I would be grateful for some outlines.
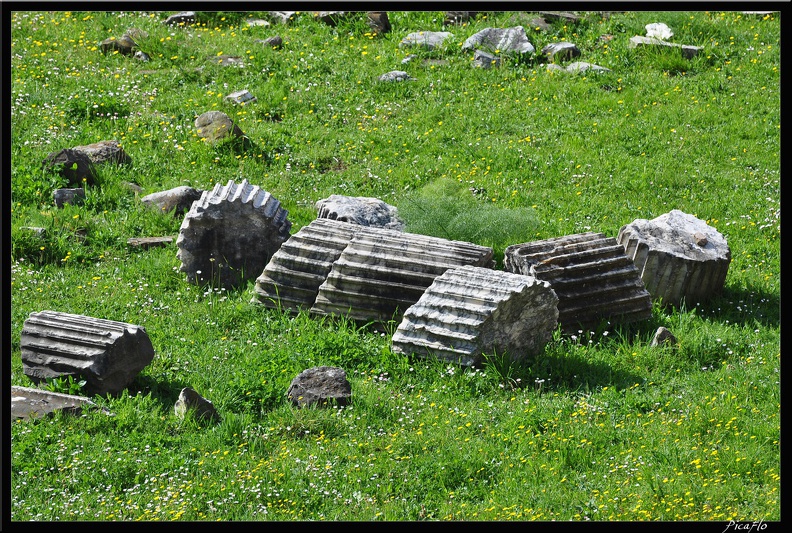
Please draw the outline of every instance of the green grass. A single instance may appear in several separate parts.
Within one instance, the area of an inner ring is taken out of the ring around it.
[[[539,58],[504,58],[501,69],[474,69],[462,42],[485,27],[508,27],[513,13],[482,13],[465,25],[444,28],[442,12],[390,12],[391,34],[372,35],[361,12],[332,28],[301,12],[287,26],[248,27],[245,21],[267,13],[199,13],[198,24],[174,29],[161,24],[167,13],[38,12],[7,13],[11,27],[11,278],[10,377],[12,385],[31,386],[20,359],[20,332],[29,313],[48,309],[144,325],[156,350],[155,359],[118,398],[92,398],[115,416],[97,410],[11,424],[11,520],[454,520],[677,521],[780,520],[780,19],[727,12],[618,12],[606,19],[594,14],[577,24],[554,22],[547,33],[525,26],[536,49],[563,39],[578,44],[583,60],[610,68],[610,73],[569,75],[549,72]],[[716,298],[682,310],[655,308],[650,321],[555,336],[542,353],[518,365],[495,353],[478,370],[392,354],[388,335],[343,319],[290,315],[251,304],[253,282],[233,291],[191,286],[180,271],[175,245],[143,251],[126,247],[130,237],[178,235],[181,218],[144,208],[138,197],[182,185],[205,189],[242,178],[272,193],[288,209],[293,233],[316,217],[315,202],[332,194],[377,197],[399,208],[410,230],[492,246],[500,262],[506,245],[589,231],[615,237],[623,225],[678,209],[704,220],[725,235],[733,256],[724,289]],[[66,182],[40,164],[49,152],[108,139],[119,140],[134,162],[126,167],[100,167],[83,205],[55,209],[51,193]],[[298,372],[317,365],[340,366],[352,383],[352,404],[344,409],[295,409],[284,394]],[[253,143],[206,145],[192,127],[196,116],[213,108],[228,113]],[[675,42],[704,47],[696,58],[628,46],[629,38],[658,20],[672,27]],[[175,416],[173,406],[182,387],[191,387],[213,402],[223,419],[216,424]],[[139,43],[151,62],[100,53],[99,43],[132,27],[149,32]],[[400,49],[402,37],[417,30],[450,31],[455,36],[442,50]],[[658,326],[668,327],[680,342],[674,348],[649,346]],[[259,101],[239,107],[225,101],[226,94],[248,88]],[[416,81],[382,84],[376,78],[390,70],[406,70]],[[245,68],[222,67],[207,59],[223,54],[243,57]],[[253,42],[277,34],[284,38],[278,51]],[[74,390],[79,383],[50,382],[53,390]],[[446,65],[424,64],[422,59],[445,59]],[[144,188],[136,196],[127,181]],[[403,66],[407,53],[419,56]]]

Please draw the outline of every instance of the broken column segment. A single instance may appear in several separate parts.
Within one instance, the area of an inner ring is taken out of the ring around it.
[[[678,306],[684,303],[691,305],[704,301],[721,291],[724,285],[731,259],[731,253],[724,237],[715,229],[702,220],[678,210],[673,210],[652,220],[638,219],[620,229],[617,240],[623,246],[628,257],[634,262],[647,289],[653,299],[659,299],[666,304]]]
[[[325,281],[334,263],[360,227],[344,222],[324,218],[320,218],[303,227],[286,241],[272,257],[256,281],[252,303],[260,303],[267,307],[296,313],[302,309],[308,311],[313,305],[320,287]]]
[[[408,308],[392,339],[393,352],[433,357],[468,366],[481,364],[484,354],[505,354],[514,362],[539,353],[550,340],[558,320],[558,298],[548,282],[539,280],[534,277],[470,266],[463,266],[448,270],[436,278],[415,304]]]
[[[650,318],[652,314],[652,302],[636,267],[624,252],[624,248],[615,239],[600,233],[589,232],[510,246],[506,248],[504,256],[504,270],[535,277],[549,282],[558,297],[559,323],[565,332],[576,331],[581,328],[595,327],[604,319],[620,322],[631,322]]]
[[[333,264],[325,282],[321,285],[311,312],[317,314],[340,314],[362,322],[400,320],[405,310],[416,302],[434,279],[450,268],[466,265],[478,266],[490,268],[494,266],[493,249],[470,243],[389,230],[364,227],[357,231],[348,245]]]
[[[248,183],[246,179],[238,184],[231,180],[224,186],[217,184],[212,191],[204,191],[200,199],[195,201],[183,220],[177,242],[178,249],[177,256],[182,262],[181,271],[186,273],[189,282],[200,284],[211,282],[228,289],[236,287],[259,275],[273,255],[290,236],[291,222],[287,219],[288,211],[282,208],[279,201],[268,192]]]
[[[24,323],[20,341],[23,371],[35,384],[50,378],[71,377],[76,380],[82,379],[86,380],[85,391],[89,394],[117,394],[130,385],[139,372],[153,360],[154,349],[144,328],[138,325],[52,311],[33,312]]]

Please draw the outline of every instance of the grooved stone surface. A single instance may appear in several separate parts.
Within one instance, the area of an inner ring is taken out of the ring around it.
[[[154,349],[144,328],[138,325],[52,311],[44,311],[31,314],[24,324],[20,340],[23,371],[35,384],[53,378],[72,376],[75,380],[86,379],[85,391],[90,394],[117,394],[129,385],[141,370],[153,360]]]
[[[591,232],[508,246],[504,255],[504,270],[531,276],[548,281],[558,296],[559,322],[565,331],[576,331],[580,328],[596,327],[603,318],[620,322],[629,322],[648,319],[652,313],[652,302],[637,269],[616,240],[601,233]]]
[[[189,282],[199,284],[213,282],[227,289],[233,288],[255,278],[260,274],[273,255],[290,236],[291,223],[288,219],[288,212],[282,208],[280,202],[268,192],[243,180],[238,184],[231,179],[225,187],[218,183],[212,191],[204,191],[200,199],[194,202],[183,220],[177,242],[177,256],[182,262],[181,271],[186,273]]]
[[[664,303],[677,306],[686,303],[690,305],[705,301],[723,289],[731,259],[731,253],[724,237],[715,229],[696,217],[676,209],[651,220],[638,219],[620,229],[617,239],[624,248],[626,254],[635,264],[646,287],[653,299],[661,299]]]
[[[359,321],[400,321],[405,310],[416,302],[435,278],[451,268],[465,265],[480,266],[490,268],[494,266],[492,249],[470,243],[382,229],[369,229],[365,231],[358,231],[333,265],[324,283],[320,286],[318,295],[311,311],[316,314],[340,314]]]
[[[437,277],[416,303],[408,308],[392,339],[393,352],[433,357],[468,366],[480,364],[484,354],[508,354],[509,359],[517,361],[540,352],[551,338],[558,321],[558,298],[548,282],[539,280],[534,277],[470,266],[463,266],[449,270]]]

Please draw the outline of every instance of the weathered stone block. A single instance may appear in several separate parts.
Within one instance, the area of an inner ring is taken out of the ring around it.
[[[678,210],[673,210],[652,220],[638,219],[620,229],[617,240],[624,248],[627,255],[635,264],[646,287],[653,299],[661,299],[665,304],[678,306],[684,303],[691,305],[705,301],[723,289],[731,258],[731,253],[725,239],[717,230],[698,218]]]
[[[392,349],[397,353],[434,357],[468,366],[480,365],[484,354],[507,354],[510,360],[517,361],[539,353],[551,338],[558,321],[558,298],[548,282],[528,276],[478,267],[463,266],[448,270],[436,278],[415,304],[408,308],[392,339]]]
[[[194,202],[182,223],[177,241],[178,250],[177,256],[182,262],[181,271],[186,273],[189,282],[199,284],[212,282],[229,290],[257,277],[290,234],[291,223],[288,219],[288,213],[270,193],[250,184],[245,180],[238,184],[231,179],[225,187],[218,183],[213,190],[204,192],[199,200]]]
[[[399,322],[405,310],[416,302],[435,278],[450,268],[466,265],[489,267],[494,266],[492,249],[474,244],[383,229],[361,228],[367,231],[357,231],[348,245],[333,264],[325,282],[321,285],[311,312],[317,314],[340,314],[364,322],[386,322],[394,319]]]
[[[15,386],[11,387],[11,418],[26,420],[51,415],[55,412],[59,411],[77,416],[82,415],[82,408],[87,406],[94,407],[99,407],[87,397],[53,392],[41,389]],[[101,409],[107,414],[111,414],[106,408]]]
[[[486,28],[478,32],[465,40],[462,46],[462,50],[475,49],[480,49],[491,52],[498,50],[501,55],[512,53],[531,54],[535,53],[535,48],[530,42],[522,25],[509,28]]]
[[[174,413],[178,418],[183,419],[188,411],[192,410],[196,418],[212,422],[218,422],[220,417],[212,402],[204,398],[191,388],[183,388],[174,406]]]
[[[548,281],[558,297],[559,321],[563,330],[567,332],[596,326],[604,319],[622,322],[629,322],[648,319],[652,313],[651,298],[640,277],[638,270],[617,241],[600,233],[591,232],[509,246],[504,253],[504,270],[516,273],[533,276],[541,280]]]
[[[183,215],[188,212],[194,202],[199,200],[205,191],[186,186],[180,186],[169,190],[152,193],[145,196],[140,199],[142,203],[160,211],[160,212],[167,213],[171,212],[175,215]]]
[[[86,380],[85,391],[90,394],[117,394],[127,387],[142,369],[154,359],[154,349],[144,328],[138,325],[52,311],[43,311],[38,313],[32,313],[24,323],[20,341],[24,373],[36,384],[50,378],[70,376]]]
[[[354,197],[339,195],[331,195],[330,197],[317,201],[315,205],[318,211],[318,218],[326,218],[359,225],[392,229],[400,231],[404,229],[405,224],[398,216],[398,211],[396,207],[388,204],[378,198],[364,197]]]

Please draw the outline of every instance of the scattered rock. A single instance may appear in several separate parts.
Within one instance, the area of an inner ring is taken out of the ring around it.
[[[238,184],[231,179],[225,187],[218,183],[212,191],[204,191],[201,198],[193,203],[182,223],[177,241],[178,250],[177,256],[182,262],[181,271],[186,273],[189,282],[201,285],[210,282],[227,289],[235,288],[258,276],[262,272],[272,256],[289,237],[291,222],[287,219],[288,213],[270,193],[250,184],[245,180]]]
[[[88,394],[115,395],[130,385],[139,372],[153,360],[154,349],[144,328],[138,325],[52,311],[31,313],[22,328],[20,343],[24,373],[36,384],[48,379],[68,376],[86,381],[85,390]]]
[[[103,54],[106,54],[110,52],[117,52],[123,55],[133,55],[133,49],[137,47],[137,44],[129,35],[125,34],[119,38],[111,37],[101,41],[100,48]]]
[[[131,157],[125,152],[118,141],[112,140],[106,140],[91,144],[72,148],[86,154],[94,164],[104,164],[109,163],[119,165],[126,164],[130,164],[132,161]]]
[[[295,16],[296,12],[284,11],[269,11],[268,14],[277,22],[283,24],[287,24]]]
[[[318,211],[318,218],[325,218],[366,226],[378,227],[400,231],[404,230],[405,224],[398,216],[397,208],[377,198],[365,197],[354,197],[339,195],[331,195],[330,197],[317,201],[315,205]]]
[[[58,410],[75,416],[81,415],[83,407],[87,406],[99,408],[96,404],[86,397],[53,392],[41,389],[16,386],[11,386],[11,418],[25,420],[38,418],[51,415]],[[107,414],[112,414],[105,408],[100,409]]]
[[[283,41],[281,37],[276,35],[265,39],[258,39],[253,42],[260,44],[265,46],[277,49],[281,48],[283,44]]]
[[[89,185],[94,185],[96,178],[94,163],[90,157],[84,152],[71,148],[67,148],[59,151],[50,153],[43,161],[43,165],[46,170],[54,170],[59,174],[68,180],[69,185],[81,185],[86,182]]]
[[[553,12],[541,11],[537,13],[547,20],[559,20],[570,23],[575,24],[581,21],[581,17],[576,14],[568,12]]]
[[[85,192],[83,188],[60,188],[53,191],[53,198],[55,205],[59,208],[63,208],[65,204],[75,205],[79,205],[83,203],[85,199]]]
[[[650,346],[653,347],[661,346],[665,345],[676,346],[678,342],[676,338],[669,330],[664,327],[659,327],[656,332],[651,342]]]
[[[208,142],[215,143],[226,138],[241,138],[245,136],[241,129],[237,127],[228,115],[219,111],[209,111],[202,114],[196,118],[194,124],[197,130],[197,134]]]
[[[530,21],[530,27],[538,31],[548,31],[552,29],[552,25],[547,22],[544,18],[540,17],[536,17]]]
[[[487,69],[493,67],[501,67],[501,61],[500,57],[497,57],[492,54],[480,50],[476,50],[474,54],[473,65],[476,67],[483,68]]]
[[[150,60],[150,56],[144,52],[140,51],[136,51],[134,55],[134,58],[144,62],[148,62]]]
[[[565,67],[555,64],[548,64],[547,69],[551,71],[558,71],[572,73],[586,72],[590,70],[597,73],[610,72],[611,70],[605,67],[604,67],[586,62],[573,62]]]
[[[687,59],[691,59],[697,55],[704,48],[696,46],[676,44],[653,38],[640,36],[635,36],[630,38],[629,44],[629,48],[634,48],[646,46],[653,46],[659,49],[680,49],[683,56]]]
[[[173,212],[173,215],[183,215],[190,209],[194,202],[200,199],[204,191],[187,186],[181,186],[164,191],[152,193],[141,198],[141,202],[164,213]]]
[[[325,366],[320,366],[307,369],[293,379],[287,391],[287,396],[294,405],[300,407],[315,406],[319,407],[338,406],[345,406],[349,404],[351,397],[351,385],[347,379],[345,371],[341,368]]]
[[[251,94],[248,90],[241,90],[229,94],[224,98],[237,104],[243,105],[247,103],[252,103],[257,101],[257,98]]]
[[[575,44],[568,42],[557,42],[546,45],[541,52],[549,61],[555,62],[564,61],[580,56],[581,53]]]
[[[474,11],[448,11],[445,13],[444,24],[447,25],[457,25],[465,23],[475,18],[478,12]]]
[[[395,70],[383,74],[378,78],[380,82],[398,82],[414,80],[416,79],[412,77],[407,73],[408,72]]]
[[[368,22],[369,26],[374,33],[378,35],[382,35],[390,32],[392,28],[389,19],[387,12],[383,11],[371,11],[367,13]]]
[[[409,34],[400,41],[399,48],[414,46],[420,46],[430,50],[440,47],[447,39],[453,37],[453,33],[447,32],[419,31],[421,32],[414,32]]]
[[[705,301],[723,289],[731,258],[731,253],[725,239],[717,230],[695,217],[678,210],[673,210],[652,220],[638,219],[620,229],[617,239],[641,273],[641,278],[654,300],[661,299],[665,304],[678,306],[684,303],[691,305]]]
[[[204,420],[210,422],[220,422],[220,417],[212,402],[204,398],[191,388],[183,388],[174,406],[174,410],[175,414],[179,419],[183,419],[188,411],[192,410],[196,419]]]
[[[127,243],[130,247],[137,248],[141,248],[145,250],[156,247],[165,247],[173,242],[174,238],[165,236],[167,237],[150,237],[128,238]]]
[[[176,25],[186,25],[195,23],[195,12],[191,11],[185,11],[183,12],[177,13],[169,16],[164,22],[164,24],[173,26]]]
[[[322,22],[332,27],[335,27],[342,20],[350,15],[350,12],[338,11],[314,11],[313,14],[314,19]]]
[[[270,26],[270,22],[262,19],[252,19],[246,21],[247,25],[250,27],[266,26]]]
[[[124,34],[135,40],[140,39],[147,39],[149,36],[148,32],[139,28],[131,27]]]
[[[217,64],[221,66],[234,66],[240,68],[244,68],[244,62],[243,58],[237,56],[221,55],[215,56],[210,56],[206,59],[210,62]]]
[[[524,29],[521,25],[509,28],[486,28],[476,33],[464,41],[462,48],[464,50],[479,48],[489,52],[496,52],[502,55],[512,53],[529,54],[533,54],[535,49],[528,39]]]

